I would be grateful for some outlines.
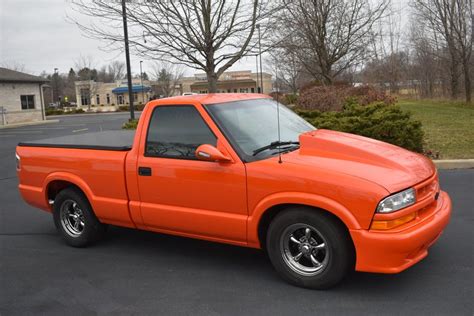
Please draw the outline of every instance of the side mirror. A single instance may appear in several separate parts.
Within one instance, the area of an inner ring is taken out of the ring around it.
[[[195,155],[198,159],[203,161],[224,162],[230,162],[232,158],[230,158],[224,154],[215,147],[211,145],[207,144],[204,144],[199,146],[196,150]]]

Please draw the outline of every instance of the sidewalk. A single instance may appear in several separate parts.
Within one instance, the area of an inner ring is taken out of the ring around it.
[[[16,123],[4,125],[0,125],[0,130],[3,129],[14,128],[26,126],[42,125],[45,124],[57,123],[60,121],[57,119],[51,119],[53,120],[48,119],[47,120],[41,121],[26,122],[20,123]]]

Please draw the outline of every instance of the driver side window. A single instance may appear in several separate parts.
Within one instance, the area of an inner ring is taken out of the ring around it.
[[[195,107],[191,105],[157,106],[153,111],[148,130],[146,144],[145,156],[154,157],[197,160],[195,156],[195,151],[201,144],[208,144],[216,146],[217,139],[205,122]]]

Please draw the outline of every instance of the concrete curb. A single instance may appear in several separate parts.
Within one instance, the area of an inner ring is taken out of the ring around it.
[[[60,121],[56,119],[53,119],[51,120],[37,121],[31,122],[17,123],[5,125],[0,125],[0,130],[3,129],[15,128],[20,127],[28,126],[41,125],[46,124],[57,123]]]
[[[433,160],[438,169],[469,169],[474,168],[474,159],[459,159],[455,160],[454,159],[450,160]]]

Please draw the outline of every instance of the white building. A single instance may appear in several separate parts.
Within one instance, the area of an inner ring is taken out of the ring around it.
[[[49,81],[47,79],[0,67],[0,125],[38,121],[45,120],[45,110],[43,92],[43,85]]]

